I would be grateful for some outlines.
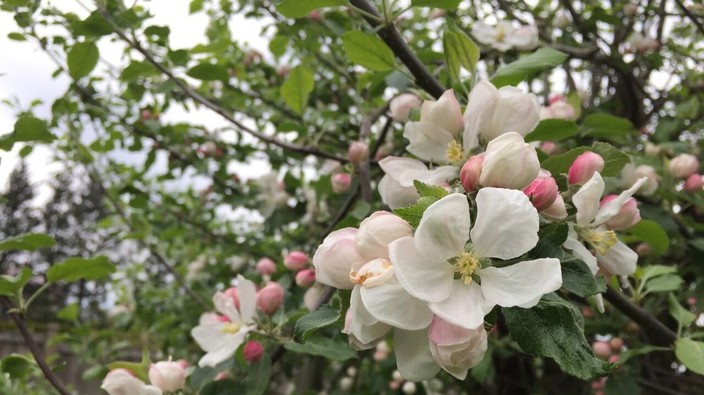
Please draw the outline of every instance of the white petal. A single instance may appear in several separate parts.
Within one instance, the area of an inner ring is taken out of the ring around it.
[[[520,256],[534,247],[538,242],[539,218],[538,213],[528,198],[522,191],[497,188],[481,188],[476,196],[477,212],[476,222],[471,232],[471,239],[474,250],[480,257],[494,257],[502,259],[510,259]]]
[[[381,180],[378,186],[378,190],[381,196],[383,203],[390,207],[392,209],[409,206],[415,204],[420,197],[414,187],[404,187],[396,180],[392,178],[387,174]]]
[[[581,226],[585,226],[591,223],[598,213],[600,206],[600,200],[605,188],[604,182],[601,176],[598,172],[595,172],[591,179],[586,183],[576,192],[572,198],[572,202],[577,210],[576,219],[577,224]]]
[[[608,272],[615,275],[630,275],[635,272],[638,256],[632,249],[622,242],[619,241],[609,249],[606,255],[597,254],[597,259],[600,265]]]
[[[496,42],[496,29],[493,27],[483,22],[478,22],[473,25],[472,32],[476,40],[482,44],[486,45],[490,45]]]
[[[447,262],[430,260],[417,250],[412,237],[406,237],[395,241],[389,245],[390,258],[395,271],[396,277],[407,292],[423,301],[436,302],[449,297],[454,274],[454,267]]]
[[[419,172],[413,175],[417,178],[413,178],[428,184],[437,185],[441,185],[452,179],[457,177],[459,168],[456,166],[441,166],[432,170],[428,170],[424,172]]]
[[[624,191],[616,198],[610,201],[600,208],[591,226],[598,226],[606,222],[620,212],[621,208],[632,195],[636,193],[641,186],[648,180],[646,177],[642,177],[629,189]]]
[[[500,97],[499,92],[495,86],[487,81],[482,81],[475,85],[469,95],[468,102],[464,115],[465,125],[463,146],[465,147],[465,152],[472,148],[479,136],[483,136],[487,134],[491,128],[498,101]]]
[[[359,268],[366,260],[359,254],[355,240],[358,230],[354,228],[344,228],[330,233],[324,240],[322,245],[318,247],[313,257],[312,262],[316,271],[316,280],[321,283],[332,286],[339,289],[352,289],[353,285],[349,277],[350,270]]]
[[[208,366],[212,367],[232,357],[243,342],[247,332],[241,331],[233,335],[228,335],[228,341],[219,348],[208,352],[199,360],[199,366],[202,367]]]
[[[444,320],[458,326],[469,329],[475,328],[483,323],[484,316],[490,312],[493,307],[491,303],[484,298],[479,285],[473,282],[465,286],[462,280],[454,280],[452,286],[450,296],[446,299],[440,302],[429,304],[430,309],[438,316]]]
[[[217,311],[224,315],[231,321],[234,323],[241,324],[242,322],[241,316],[239,312],[234,305],[234,301],[231,297],[226,295],[222,292],[217,292],[213,297],[213,302],[215,307]]]
[[[541,297],[560,288],[562,283],[560,260],[553,258],[544,258],[536,260],[524,261],[504,268],[489,267],[478,271],[481,279],[481,291],[487,300],[504,307],[518,306],[527,308],[536,305]]]
[[[405,184],[401,178],[403,173],[409,170],[427,170],[427,166],[421,161],[409,158],[396,157],[390,156],[379,161],[379,165],[385,174],[398,181],[404,186],[413,186],[412,179],[410,184]]]
[[[405,127],[403,136],[409,140],[409,145],[406,147],[407,151],[421,159],[437,163],[448,163],[447,150],[450,143],[454,141],[454,137],[447,131],[434,124],[418,122],[408,122]]]
[[[432,124],[437,126],[451,134],[454,138],[458,137],[458,133],[463,127],[463,122],[461,108],[454,91],[451,89],[444,92],[436,102],[430,101],[425,101],[421,107],[420,122]]]
[[[464,252],[464,248],[469,236],[469,230],[471,223],[467,199],[464,194],[455,193],[447,196],[430,205],[425,211],[415,233],[415,244],[417,249],[434,262],[444,261],[451,258],[459,256]]]
[[[352,292],[350,300],[351,324],[347,333],[352,334],[361,344],[368,344],[373,342],[384,336],[391,328],[391,327],[375,318],[366,308],[361,298],[361,287],[356,285]]]
[[[376,318],[385,323],[395,327],[407,330],[418,330],[427,327],[430,323],[432,319],[432,313],[425,302],[412,296],[396,281],[387,281],[385,284],[372,287],[366,287],[362,286],[360,291],[361,297],[368,311]]]
[[[524,26],[514,31],[506,37],[506,41],[516,48],[522,50],[531,50],[535,48],[539,45],[539,36],[537,27],[533,25]]]
[[[191,330],[191,335],[199,346],[205,351],[210,351],[222,347],[227,341],[227,335],[221,331],[225,323],[221,322],[211,324],[203,325],[198,325]]]
[[[237,285],[238,294],[240,305],[240,315],[243,322],[249,324],[253,322],[253,317],[255,316],[256,306],[256,289],[254,283],[240,275],[238,275],[237,280],[238,280]]]
[[[499,89],[500,98],[498,101],[491,128],[484,137],[488,142],[502,134],[510,132],[516,132],[522,136],[526,135],[536,127],[540,120],[540,106],[535,95],[528,93],[524,93],[521,89],[510,86],[506,86]]]
[[[596,274],[598,272],[597,259],[584,245],[579,239],[577,234],[572,224],[570,224],[568,236],[563,246],[565,248],[572,251],[575,256],[583,261],[588,266],[592,273],[592,274]]]
[[[411,381],[423,381],[431,378],[439,372],[440,368],[435,362],[430,351],[428,335],[428,328],[417,331],[407,331],[400,329],[394,329],[394,348],[398,369],[404,379]]]

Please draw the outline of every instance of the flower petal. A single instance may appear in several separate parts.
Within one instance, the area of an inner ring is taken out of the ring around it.
[[[529,199],[522,191],[497,188],[481,188],[476,196],[477,212],[476,222],[471,232],[471,239],[474,250],[480,257],[494,257],[502,259],[511,259],[526,253],[538,243],[539,217],[537,211],[531,203]]]
[[[387,173],[381,180],[378,185],[378,190],[381,196],[383,203],[393,209],[410,206],[416,203],[419,198],[418,194],[414,187],[404,187],[396,180],[392,178]]]
[[[599,210],[591,226],[598,226],[606,222],[617,214],[618,214],[621,208],[632,195],[636,193],[641,186],[648,180],[647,177],[642,177],[627,190],[623,191],[619,196],[605,204]]]
[[[362,286],[360,291],[361,297],[368,311],[376,318],[385,323],[398,328],[408,330],[418,330],[429,326],[432,319],[432,313],[425,302],[410,295],[398,282],[394,280],[378,286],[368,287]]]
[[[470,93],[468,99],[468,103],[464,115],[465,127],[463,135],[463,144],[466,153],[475,146],[479,136],[483,136],[489,133],[500,96],[498,90],[494,85],[487,81],[482,81],[477,83]]]
[[[416,331],[408,331],[396,328],[394,331],[394,348],[398,369],[404,379],[411,381],[423,381],[431,378],[439,372],[440,368],[435,362],[430,351],[428,335],[428,328]]]
[[[405,237],[392,242],[389,246],[390,259],[393,265],[396,277],[407,292],[419,299],[430,302],[437,302],[449,297],[455,268],[447,262],[441,261],[433,261],[417,250],[413,237]]]
[[[253,317],[255,316],[256,308],[256,294],[257,296],[256,288],[253,282],[238,274],[237,279],[237,287],[240,304],[240,316],[243,322],[247,324],[253,323]]]
[[[492,303],[505,307],[518,306],[528,308],[536,305],[542,296],[560,288],[562,284],[560,261],[554,258],[544,258],[536,260],[523,261],[504,268],[490,267],[478,271],[481,279],[481,290],[486,299]]]
[[[243,342],[247,332],[241,331],[233,335],[228,335],[228,340],[221,347],[208,352],[199,360],[199,366],[202,367],[208,366],[213,367],[226,360],[232,357]]]
[[[216,292],[212,299],[216,310],[226,316],[230,321],[234,323],[241,324],[242,322],[241,316],[239,312],[236,308],[233,299],[222,292]]]
[[[464,252],[465,245],[468,240],[471,221],[469,213],[469,205],[464,194],[455,193],[447,196],[430,205],[425,211],[415,233],[415,244],[417,249],[434,262],[444,261],[451,258],[459,256]]]
[[[619,275],[630,275],[635,273],[638,256],[632,249],[619,240],[615,245],[611,246],[606,255],[597,254],[597,259],[600,265],[607,271],[612,274]]]
[[[358,230],[354,228],[344,228],[330,233],[324,240],[322,245],[318,247],[313,257],[312,262],[316,271],[316,280],[321,283],[332,286],[339,289],[352,289],[354,285],[349,278],[350,269],[358,269],[362,264],[366,262],[359,253],[357,247],[355,240]]]
[[[390,156],[379,161],[379,165],[385,174],[398,181],[403,187],[413,187],[412,179],[410,183],[406,180],[402,179],[402,175],[409,170],[427,170],[427,166],[422,162],[416,159],[397,157]]]
[[[584,245],[580,240],[572,224],[570,224],[568,236],[562,247],[572,251],[575,256],[583,261],[589,268],[593,275],[597,273],[599,269],[597,265],[597,259]]]
[[[420,111],[420,121],[424,123],[429,123],[437,126],[451,134],[454,138],[458,136],[459,131],[463,129],[463,125],[462,113],[460,105],[453,90],[451,89],[445,91],[437,101],[425,101],[422,105]]]
[[[350,324],[343,332],[353,335],[358,342],[364,344],[372,343],[385,335],[389,331],[391,327],[375,318],[366,308],[361,298],[360,286],[355,286],[351,294],[349,312],[350,310]]]
[[[405,127],[403,136],[409,140],[409,145],[406,147],[407,151],[423,160],[439,163],[447,163],[448,159],[446,154],[449,144],[455,139],[449,132],[434,124],[419,122],[408,122]]]
[[[588,181],[576,192],[572,198],[572,202],[577,210],[576,219],[577,225],[583,226],[587,226],[595,219],[600,207],[600,200],[605,188],[605,185],[603,179],[599,173],[595,172],[591,179]]]
[[[484,298],[479,285],[473,282],[465,286],[462,280],[453,280],[450,296],[443,301],[429,304],[430,309],[438,316],[444,320],[458,326],[469,329],[475,328],[482,324],[485,316],[494,306]]]

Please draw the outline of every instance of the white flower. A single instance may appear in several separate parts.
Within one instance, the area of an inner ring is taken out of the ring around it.
[[[629,189],[622,192],[619,196],[600,207],[600,201],[605,189],[605,185],[600,173],[595,172],[591,179],[582,186],[572,198],[572,202],[577,210],[576,223],[570,223],[568,237],[563,246],[571,251],[588,265],[594,275],[598,270],[597,262],[610,273],[618,275],[629,275],[635,271],[638,255],[624,243],[619,240],[613,230],[608,230],[605,223],[620,212],[621,208],[638,189],[646,182],[647,178],[641,178]],[[585,242],[596,251],[596,258],[581,242]]]
[[[199,366],[214,366],[232,357],[243,342],[247,334],[256,328],[254,320],[256,305],[256,290],[254,284],[240,275],[237,276],[237,287],[240,307],[238,311],[233,299],[222,292],[218,292],[212,297],[216,310],[225,317],[212,316],[214,314],[204,314],[200,321],[199,325],[192,329],[191,335],[206,353],[199,361]]]
[[[132,374],[132,373],[125,369],[116,369],[109,372],[104,379],[100,388],[112,395],[161,395],[162,391],[160,388],[152,385],[147,385]]]
[[[433,185],[440,185],[456,177],[457,176],[458,168],[454,166],[441,166],[429,171],[427,167],[423,162],[414,159],[397,157],[388,157],[379,161],[379,165],[385,173],[378,186],[382,201],[392,209],[409,206],[416,203],[419,198],[419,196],[413,184],[414,180]]]
[[[278,208],[286,205],[289,198],[288,194],[285,190],[282,182],[278,181],[276,172],[271,172],[259,178],[256,182],[258,189],[257,199],[260,203],[259,210],[264,217],[269,217]]]
[[[527,186],[539,175],[540,165],[535,148],[530,144],[526,143],[520,134],[513,132],[509,132],[498,137],[489,142],[485,153],[479,180],[480,185],[487,187],[495,187],[513,189],[521,189]]]
[[[639,179],[645,177],[646,181],[639,190],[635,193],[642,196],[649,196],[654,194],[658,190],[660,177],[652,166],[648,165],[642,165],[636,166],[628,162],[623,168],[621,176],[621,186],[624,188],[629,188],[635,184]]]
[[[490,258],[511,259],[519,257],[534,247],[538,240],[539,219],[537,211],[522,191],[487,187],[479,190],[476,197],[477,213],[476,222],[470,232],[471,222],[467,197],[462,194],[451,194],[430,205],[425,211],[413,237],[405,237],[390,244],[390,256],[400,283],[411,295],[428,302],[432,312],[449,323],[468,329],[475,328],[482,324],[484,316],[497,304],[504,307],[517,306],[527,308],[536,305],[542,296],[558,289],[562,282],[559,260],[552,258],[524,261],[505,267],[491,266],[492,262]],[[481,279],[481,286],[475,281],[475,275]]]
[[[465,127],[463,137],[464,148],[476,146],[478,138],[488,142],[505,133],[512,132],[525,136],[535,128],[540,121],[540,106],[536,95],[525,93],[519,88],[508,86],[498,89],[488,81],[480,81],[472,90],[469,95],[468,102],[464,115]]]
[[[536,26],[524,26],[517,29],[508,21],[501,21],[494,26],[490,26],[482,22],[476,23],[473,28],[473,35],[479,42],[485,45],[489,45],[498,50],[504,52],[513,48],[523,50],[530,50],[538,47],[538,31]]]

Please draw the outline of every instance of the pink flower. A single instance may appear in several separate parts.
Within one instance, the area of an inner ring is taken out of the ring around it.
[[[473,329],[466,329],[451,324],[435,316],[431,324],[428,335],[431,354],[438,365],[458,379],[464,380],[469,369],[477,365],[482,360],[487,349],[487,334],[482,325]]]
[[[531,202],[536,209],[540,211],[546,209],[552,205],[557,197],[559,190],[555,179],[548,175],[542,177],[539,175],[536,179],[531,182],[528,186],[523,189],[523,192],[529,197]]]
[[[685,182],[684,186],[684,190],[688,192],[696,192],[701,191],[704,185],[704,181],[702,175],[695,173],[688,176]]]
[[[268,257],[264,257],[259,260],[256,265],[256,269],[262,276],[269,275],[273,274],[276,270],[276,265],[274,261]]]
[[[369,155],[369,148],[367,144],[363,142],[359,141],[354,141],[349,145],[348,150],[348,159],[353,163],[359,163],[367,159]]]
[[[304,269],[300,271],[296,274],[295,281],[297,285],[303,288],[308,288],[314,283],[316,279],[316,275],[314,270],[309,268],[310,269]]]
[[[250,363],[259,361],[263,357],[264,349],[260,342],[253,340],[249,340],[245,345],[243,351],[243,355],[245,360]]]
[[[402,93],[391,100],[389,109],[391,110],[389,114],[392,119],[398,122],[404,122],[408,121],[409,115],[411,110],[420,108],[422,103],[420,99],[415,94],[409,93]]]
[[[332,189],[334,193],[338,194],[346,192],[349,190],[352,180],[351,174],[346,173],[338,173],[333,175],[331,179]]]

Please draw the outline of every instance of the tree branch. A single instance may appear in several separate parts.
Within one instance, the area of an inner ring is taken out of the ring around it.
[[[611,304],[646,330],[647,333],[651,335],[654,343],[664,346],[671,346],[677,339],[677,334],[662,323],[641,307],[633,303],[618,291],[611,287],[607,286],[607,290],[603,295]]]
[[[681,0],[675,0],[675,2],[678,6],[678,7],[682,9],[683,13],[692,21],[700,32],[704,35],[704,24],[683,4]]]
[[[34,338],[25,324],[24,319],[19,313],[13,312],[9,312],[13,307],[11,301],[5,296],[0,296],[0,300],[6,309],[6,311],[18,329],[31,353],[45,377],[58,392],[63,395],[70,395],[71,393],[64,385],[47,364],[42,355],[42,353]]]

